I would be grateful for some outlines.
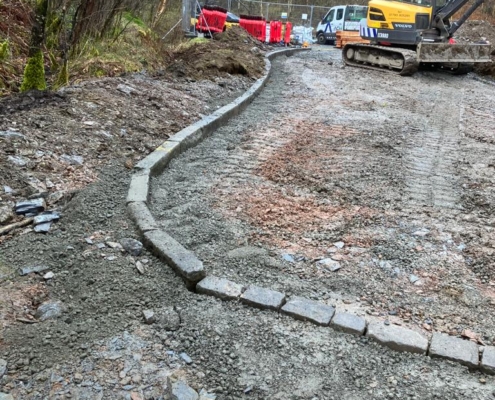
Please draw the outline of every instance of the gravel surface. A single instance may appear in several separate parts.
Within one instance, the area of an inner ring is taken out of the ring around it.
[[[11,322],[0,334],[0,358],[7,362],[6,374],[0,377],[0,393],[11,393],[15,399],[164,399],[166,377],[173,375],[184,378],[196,390],[204,389],[217,395],[217,399],[377,399],[392,398],[443,399],[491,399],[495,389],[493,377],[468,372],[465,367],[420,356],[396,353],[368,341],[270,312],[253,309],[236,302],[223,302],[210,297],[189,292],[171,269],[157,260],[144,249],[140,255],[132,256],[120,247],[126,238],[139,239],[125,212],[124,204],[129,182],[129,171],[119,163],[101,170],[98,181],[75,194],[64,210],[64,216],[46,236],[27,232],[3,243],[0,258],[2,267],[10,271],[33,265],[48,265],[50,269],[23,277],[11,275],[3,282],[1,301],[9,306],[0,313]],[[228,223],[215,205],[215,218],[202,223],[206,238],[211,237],[211,227],[218,226],[217,237],[209,242],[222,258],[226,253],[214,243],[221,238],[231,240],[231,230],[221,230],[226,225],[238,233],[231,246],[231,269],[242,268],[249,274],[250,260],[268,253],[279,263],[279,252],[257,246],[244,239],[248,222]],[[268,87],[268,94],[288,95],[302,90],[297,77],[290,72],[294,66],[317,60],[327,67],[329,54],[325,53],[274,63],[284,74],[276,74]],[[33,319],[37,306],[48,301],[61,303],[61,316],[40,322]],[[281,123],[297,109],[267,101],[264,95],[252,107],[263,106],[266,112],[278,111]],[[210,211],[185,202],[187,192],[177,191],[176,207],[182,204],[193,222]],[[19,298],[2,294],[21,284],[31,289]],[[182,218],[174,220],[176,226],[191,227],[178,207],[173,211]],[[150,325],[144,322],[144,310],[153,310],[156,322]],[[210,204],[211,198],[192,190],[190,195],[199,199]],[[270,270],[270,275],[286,275],[280,270]],[[183,171],[182,182],[194,179]],[[203,167],[201,158],[196,154],[195,165]],[[207,249],[208,245],[198,240],[201,245],[191,247]],[[44,281],[48,271],[54,276]],[[288,78],[291,85],[281,85]],[[172,166],[175,172],[181,161]],[[169,191],[177,189],[168,183]]]
[[[297,56],[274,63],[276,73],[267,88],[248,110],[199,146],[173,162],[167,172],[153,181],[152,211],[164,229],[203,260],[209,272],[243,284],[252,283],[288,293],[320,300],[339,308],[409,326],[428,334],[433,330],[469,337],[486,344],[494,344],[495,275],[491,256],[493,252],[493,136],[495,121],[490,110],[495,99],[492,86],[475,80],[472,75],[459,77],[441,73],[422,72],[410,78],[352,68],[343,68],[339,50],[330,49]]]

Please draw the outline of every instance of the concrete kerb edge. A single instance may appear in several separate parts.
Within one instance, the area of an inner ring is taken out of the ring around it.
[[[149,211],[147,204],[149,196],[149,178],[160,174],[166,167],[170,161],[186,150],[198,144],[232,117],[242,112],[263,89],[271,75],[271,61],[277,57],[284,55],[288,57],[296,53],[310,49],[283,49],[271,52],[266,55],[265,75],[259,79],[242,95],[229,104],[221,108],[210,115],[180,131],[166,141],[146,157],[139,161],[135,168],[136,172],[131,179],[131,183],[126,203],[130,217],[136,224],[140,235],[144,237],[146,232],[155,231],[168,235],[159,229],[158,225]],[[147,173],[148,179],[142,187],[147,189],[145,193],[136,193],[136,187],[132,187],[133,180],[142,180]],[[225,298],[222,294],[214,293],[208,293],[203,291],[202,294],[212,296],[224,301],[240,301],[240,297],[232,299]],[[196,291],[197,280],[190,282],[184,279],[188,289]],[[153,243],[149,238],[144,244],[150,249],[160,247],[160,243]],[[366,325],[365,329],[362,335],[368,337],[368,327],[371,322],[365,318]],[[429,354],[431,338],[427,338],[428,343],[425,355]],[[330,321],[328,327],[332,329],[331,322],[337,313],[336,311]],[[275,311],[282,314],[281,307]],[[478,367],[479,370],[481,363],[481,357]],[[384,344],[374,340],[378,343]]]
[[[153,231],[162,232],[166,236],[166,232],[160,231],[159,226],[147,207],[149,197],[150,177],[159,175],[166,168],[170,161],[186,150],[196,145],[225,123],[232,117],[243,111],[247,106],[261,91],[271,75],[271,60],[278,56],[290,54],[309,49],[283,49],[269,53],[265,57],[265,75],[259,79],[242,95],[229,104],[178,132],[165,141],[152,152],[137,163],[132,176],[126,200],[127,210],[130,217],[136,224],[140,235],[143,240],[147,232]],[[153,243],[153,239],[147,239],[147,243],[150,248],[160,248],[160,243]],[[191,288],[197,282],[185,280],[187,287]]]

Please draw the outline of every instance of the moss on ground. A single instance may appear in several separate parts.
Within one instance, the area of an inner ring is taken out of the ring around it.
[[[35,55],[29,58],[26,67],[25,66],[23,81],[20,88],[21,92],[32,90],[46,90],[46,85],[44,69],[44,61],[42,52],[39,49],[35,54]]]
[[[9,43],[6,39],[4,42],[0,43],[0,61],[4,61],[8,59],[10,54],[10,48]]]

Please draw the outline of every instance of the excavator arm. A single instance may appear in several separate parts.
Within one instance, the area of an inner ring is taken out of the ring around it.
[[[437,28],[440,32],[440,36],[449,38],[453,36],[453,35],[472,14],[478,7],[480,7],[484,0],[476,0],[462,16],[456,21],[449,25],[449,19],[470,1],[468,0],[450,0],[443,6],[435,9],[432,21],[432,28]]]

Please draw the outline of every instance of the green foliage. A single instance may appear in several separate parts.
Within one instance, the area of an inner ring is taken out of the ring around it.
[[[39,49],[33,56],[29,58],[26,66],[24,72],[23,81],[20,89],[22,93],[23,92],[35,89],[38,90],[46,90],[46,85],[44,69],[44,61],[42,52]]]
[[[8,59],[10,55],[10,48],[8,40],[6,40],[2,43],[0,43],[0,61],[4,61]]]
[[[51,72],[54,72],[58,70],[59,66],[59,64],[55,55],[53,52],[48,52],[48,54],[50,61],[50,68]]]
[[[191,39],[188,43],[188,44],[193,45],[198,44],[205,43],[209,42],[209,39],[202,37],[198,37]]]
[[[133,15],[129,12],[124,12],[123,14],[123,18],[126,23],[133,24],[134,24],[143,29],[143,30],[147,30],[148,29],[147,25],[143,22],[143,20]]]
[[[62,64],[62,65],[59,73],[54,84],[54,88],[56,89],[69,84],[69,72],[68,63],[67,61]]]

